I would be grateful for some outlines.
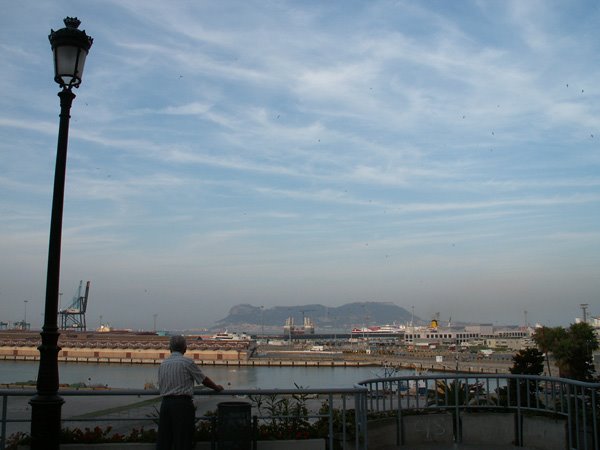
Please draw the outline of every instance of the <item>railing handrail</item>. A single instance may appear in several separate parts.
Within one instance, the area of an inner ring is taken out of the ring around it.
[[[226,389],[220,392],[213,391],[207,388],[194,388],[194,395],[203,396],[261,395],[321,395],[332,394],[336,395],[347,394],[354,394],[368,391],[368,387],[357,385],[347,388],[283,388],[263,389],[259,388],[247,389]],[[99,388],[92,388],[68,389],[62,389],[58,391],[58,395],[63,396],[103,396],[107,395],[124,396],[138,395],[151,396],[161,396],[158,389]],[[34,396],[37,392],[33,389],[25,389],[15,388],[13,389],[0,389],[0,396]]]
[[[580,387],[594,389],[600,388],[600,383],[582,381],[566,378],[555,377],[536,375],[514,374],[457,374],[439,373],[436,375],[407,375],[388,377],[378,377],[362,380],[356,384],[362,386],[371,383],[376,383],[382,381],[388,382],[393,381],[416,380],[462,379],[490,379],[494,380],[499,379],[512,379],[538,381],[547,381],[557,383],[571,384]]]

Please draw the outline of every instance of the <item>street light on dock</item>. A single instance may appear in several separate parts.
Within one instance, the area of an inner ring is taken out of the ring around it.
[[[37,381],[37,394],[29,401],[32,408],[31,419],[31,448],[35,450],[58,450],[61,425],[61,409],[64,401],[58,394],[59,381],[58,370],[58,340],[59,334],[57,325],[58,311],[60,267],[62,224],[70,110],[75,95],[71,89],[80,87],[85,60],[94,39],[78,28],[81,22],[76,18],[66,17],[64,21],[65,27],[56,31],[51,30],[49,38],[53,53],[54,65],[54,79],[62,89],[58,94],[60,101],[60,116],[49,241],[48,262],[44,322],[41,333],[40,360]]]
[[[23,326],[23,330],[27,330],[27,306],[28,300],[24,300],[24,315]]]

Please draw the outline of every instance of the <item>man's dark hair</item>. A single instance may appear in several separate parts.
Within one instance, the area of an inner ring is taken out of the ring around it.
[[[186,350],[187,349],[187,345],[185,337],[181,335],[173,335],[175,336],[171,336],[169,346],[171,352],[179,352],[183,354]]]

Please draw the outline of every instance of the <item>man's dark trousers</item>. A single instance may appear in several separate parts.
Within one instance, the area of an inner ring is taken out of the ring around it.
[[[194,442],[195,409],[193,403],[192,398],[188,396],[165,396],[162,400],[160,410],[158,436],[156,450],[192,450]]]

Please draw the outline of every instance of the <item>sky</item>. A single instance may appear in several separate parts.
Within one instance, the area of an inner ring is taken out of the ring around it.
[[[238,304],[272,307],[316,303],[334,307],[353,302],[392,302],[427,320],[438,312],[442,320],[505,324],[567,325],[581,315],[580,303],[589,303],[588,315],[600,315],[600,28],[600,10],[596,1],[284,1],[31,0],[3,1],[0,29],[0,321],[12,323],[25,317],[34,329],[42,324],[59,107],[48,33],[63,27],[63,17],[75,16],[94,41],[71,112],[61,260],[61,307],[68,306],[81,280],[91,282],[87,319],[90,328],[105,322],[116,328],[152,329],[155,316],[158,329],[208,327]]]

